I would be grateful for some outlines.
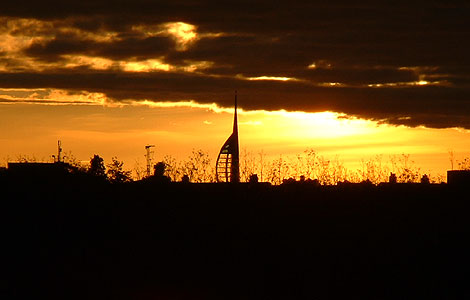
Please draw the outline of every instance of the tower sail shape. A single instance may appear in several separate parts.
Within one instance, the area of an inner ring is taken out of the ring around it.
[[[217,182],[227,182],[236,183],[240,182],[239,169],[239,144],[238,133],[237,110],[237,93],[235,93],[234,119],[233,126],[233,132],[227,140],[223,145],[219,153],[216,164],[216,178]]]

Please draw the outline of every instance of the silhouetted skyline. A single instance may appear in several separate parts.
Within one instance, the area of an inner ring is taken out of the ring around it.
[[[413,155],[426,172],[444,173],[449,167],[448,152],[453,150],[458,160],[466,157],[470,144],[470,114],[470,87],[468,77],[470,30],[470,7],[467,1],[438,2],[414,1],[353,3],[342,1],[253,1],[245,2],[181,1],[162,3],[143,0],[129,1],[67,1],[47,0],[3,3],[0,14],[0,160],[24,154],[46,159],[52,151],[48,146],[59,139],[81,160],[88,160],[90,154],[99,153],[108,161],[116,154],[129,165],[146,163],[141,150],[144,145],[156,145],[156,157],[161,160],[165,155],[174,155],[181,159],[193,149],[204,149],[215,159],[228,129],[223,127],[232,111],[231,91],[238,90],[243,99],[239,108],[240,151],[266,152],[271,157],[293,155],[311,147],[327,157],[339,156],[356,169],[361,160],[380,155],[387,157],[404,153]]]

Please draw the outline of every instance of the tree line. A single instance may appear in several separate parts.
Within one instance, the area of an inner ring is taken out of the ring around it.
[[[350,182],[354,183],[365,182],[376,184],[383,182],[389,182],[391,175],[399,183],[417,183],[425,181],[436,183],[445,182],[445,176],[441,174],[432,174],[426,173],[414,162],[409,154],[391,155],[386,161],[383,155],[377,155],[368,159],[362,159],[358,169],[348,169],[340,158],[336,156],[332,159],[321,155],[313,149],[307,149],[301,153],[293,156],[281,156],[273,159],[268,158],[266,153],[262,151],[256,154],[245,150],[240,153],[240,178],[242,182],[249,182],[255,173],[259,181],[278,185],[288,181],[314,181],[322,185],[333,185],[343,182]],[[215,163],[207,152],[200,150],[193,150],[186,160],[178,160],[170,155],[164,156],[162,162],[165,166],[165,175],[173,181],[180,181],[183,176],[188,176],[190,182],[215,182]],[[459,163],[460,168],[465,169],[465,163]],[[463,162],[469,161],[466,158]]]
[[[241,182],[247,182],[255,176],[260,181],[278,185],[290,181],[313,181],[321,185],[335,185],[342,182],[349,182],[353,183],[368,182],[376,184],[393,180],[399,183],[416,183],[425,181],[433,183],[445,182],[445,176],[441,174],[432,174],[426,173],[414,162],[409,154],[393,155],[389,156],[387,161],[383,155],[377,155],[371,158],[361,160],[359,169],[349,169],[339,157],[327,158],[313,149],[307,149],[301,153],[291,156],[280,156],[276,158],[269,158],[265,152],[261,151],[256,154],[245,150],[241,151],[240,160],[240,176]],[[170,155],[165,155],[162,160],[153,166],[153,176],[163,176],[170,181],[176,182],[185,181],[196,183],[208,183],[216,181],[215,172],[215,162],[207,151],[193,149],[186,159],[179,160]],[[104,159],[98,155],[91,156],[89,166],[84,166],[69,151],[64,157],[64,161],[80,172],[103,178],[113,183],[121,183],[145,179],[147,174],[142,166],[136,162],[132,170],[124,169],[124,162],[113,156],[110,163],[105,164]],[[455,164],[460,169],[470,169],[470,158],[465,158]],[[34,157],[19,156],[18,162],[36,161]],[[455,161],[452,156],[450,161]]]

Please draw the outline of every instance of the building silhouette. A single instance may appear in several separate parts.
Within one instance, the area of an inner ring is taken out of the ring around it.
[[[237,94],[235,91],[234,119],[233,124],[233,132],[227,140],[223,145],[221,149],[217,158],[216,167],[216,178],[217,182],[227,182],[236,183],[240,182],[239,169],[239,143],[238,134],[237,111]]]
[[[447,173],[447,183],[451,185],[469,185],[470,183],[470,170],[448,170]]]

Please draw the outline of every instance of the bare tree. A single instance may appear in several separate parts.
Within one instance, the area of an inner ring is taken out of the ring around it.
[[[402,154],[399,156],[393,155],[390,159],[392,165],[392,169],[394,173],[398,174],[397,178],[399,182],[404,183],[408,183],[419,182],[420,178],[421,178],[420,173],[420,169],[415,166],[414,161],[410,160],[410,154]]]
[[[304,163],[305,168],[304,173],[303,175],[310,179],[316,179],[316,170],[318,169],[319,163],[317,160],[317,154],[314,149],[309,148],[304,151],[305,157],[305,165]]]
[[[67,151],[66,153],[65,151],[63,158],[63,162],[68,164],[73,167],[76,171],[82,172],[86,172],[87,170],[87,168],[75,157],[71,151]]]
[[[167,176],[174,182],[181,180],[182,175],[182,169],[180,165],[176,159],[170,155],[167,155],[163,157],[163,162],[166,166],[164,175]]]
[[[373,183],[373,184],[377,184],[381,182],[387,182],[387,176],[389,172],[387,167],[383,165],[382,160],[382,155],[378,155],[373,158],[367,160],[361,159],[361,165],[362,167],[360,171],[361,176],[361,181],[369,181]]]
[[[140,180],[144,178],[146,174],[146,169],[139,160],[136,159],[134,164],[133,173],[135,174],[134,178],[137,180]]]
[[[187,161],[182,164],[183,174],[188,175],[190,181],[198,183],[207,182],[214,182],[215,178],[215,168],[212,164],[210,157],[207,153],[202,150],[194,150],[194,148]]]
[[[252,175],[256,173],[256,161],[254,156],[252,152],[247,152],[246,149],[243,149],[241,157],[240,171],[241,179],[242,182],[247,182],[250,180],[251,176]]]
[[[19,154],[16,159],[18,163],[19,162],[22,163],[35,162],[39,162],[39,160],[33,155]]]
[[[284,179],[287,179],[289,175],[289,170],[290,168],[287,162],[283,158],[281,154],[278,160],[273,160],[268,171],[268,179],[273,183],[278,185],[282,183]]]
[[[454,170],[454,160],[455,162],[454,152],[453,150],[449,150],[448,152],[449,156],[449,158],[451,165],[451,170]]]
[[[470,170],[470,159],[469,157],[465,157],[462,161],[458,161],[458,166],[459,170]]]
[[[257,171],[258,175],[259,173],[259,179],[262,183],[264,179],[264,177],[263,176],[266,169],[266,154],[262,149],[258,154],[258,161],[257,166],[258,164]]]

